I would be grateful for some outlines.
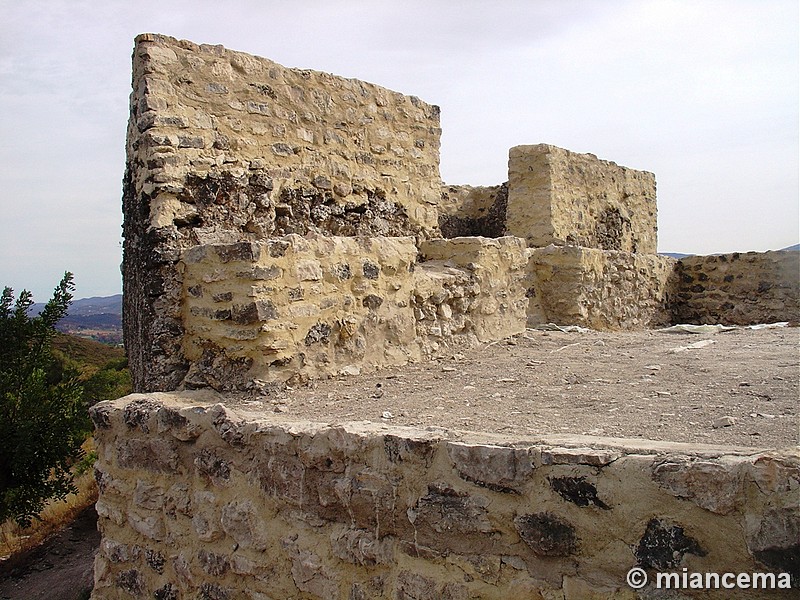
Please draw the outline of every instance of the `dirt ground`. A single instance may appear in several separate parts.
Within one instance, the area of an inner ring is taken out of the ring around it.
[[[97,516],[93,505],[80,513],[73,522],[39,547],[15,556],[0,564],[0,600],[84,600],[93,586],[93,560],[100,541],[100,536],[97,530]]]
[[[402,425],[502,433],[520,438],[563,433],[769,448],[800,444],[800,327],[757,330],[741,329],[713,334],[680,334],[655,331],[616,333],[529,330],[509,340],[451,354],[443,359],[368,374],[320,381],[273,396],[239,399],[231,404],[268,411],[277,419],[334,422],[367,420]],[[94,553],[99,542],[94,511],[91,507],[66,529],[39,548],[0,564],[0,600],[76,600],[87,597]]]
[[[769,448],[800,444],[800,331],[799,327],[753,330],[744,328],[712,334],[669,333],[661,331],[615,332],[572,332],[529,330],[508,340],[454,353],[441,360],[385,370],[376,373],[320,381],[262,400],[243,400],[249,409],[272,410],[283,418],[333,422],[367,420],[402,425],[503,433],[519,437],[563,433]]]

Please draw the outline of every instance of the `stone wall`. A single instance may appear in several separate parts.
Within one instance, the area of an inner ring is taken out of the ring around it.
[[[127,165],[123,191],[124,233],[123,287],[125,340],[136,390],[174,389],[185,376],[189,365],[182,358],[180,308],[181,275],[175,267],[183,250],[198,244],[226,244],[288,234],[314,232],[343,236],[418,236],[421,240],[438,232],[436,206],[442,192],[438,168],[440,128],[438,107],[375,85],[313,71],[286,68],[268,60],[214,46],[200,45],[159,35],[148,34],[137,37],[133,57],[133,85],[127,141]]]
[[[692,256],[681,259],[677,266],[677,289],[672,307],[674,321],[680,323],[745,325],[789,321],[800,321],[800,251],[773,251],[764,253],[749,252],[707,256]]]
[[[509,153],[509,187],[506,230],[508,234],[525,238],[530,248],[551,245],[575,245],[590,248],[648,254],[657,253],[657,221],[655,176],[651,173],[622,167],[589,154],[578,154],[550,145],[540,144],[513,147]]]
[[[637,564],[653,577],[656,571],[699,573],[791,572],[797,582],[798,531],[797,490],[800,486],[800,456],[796,449],[765,451],[645,441],[559,436],[527,440],[433,429],[419,430],[364,423],[329,425],[285,422],[260,414],[226,408],[213,397],[156,393],[101,403],[92,409],[100,452],[95,471],[101,492],[97,507],[103,539],[96,560],[94,598],[193,598],[275,600],[287,598],[330,600],[445,600],[531,598],[564,599],[662,597],[652,584],[638,595],[624,583],[627,571]],[[718,593],[686,589],[681,597],[717,597]],[[788,584],[789,575],[776,575],[775,581]]]
[[[267,241],[195,246],[185,251],[178,265],[183,281],[181,326],[185,332],[182,351],[189,368],[182,386],[238,389],[260,384],[351,373],[420,360],[438,351],[504,338],[524,330],[526,305],[523,277],[527,250],[519,238],[462,238],[422,242],[419,259],[414,238],[350,237],[292,234]]]
[[[438,221],[442,237],[447,238],[469,236],[500,237],[506,235],[506,212],[508,196],[508,183],[496,186],[484,187],[480,186],[476,187],[466,185],[458,186],[445,186],[442,191],[442,197],[438,206]]]
[[[531,249],[526,272],[527,295],[530,299],[528,310],[528,325],[532,327],[540,323],[555,323],[561,325],[577,325],[599,330],[644,329],[670,324],[672,298],[675,282],[675,259],[659,255],[597,250],[583,247],[552,245],[544,248]]]

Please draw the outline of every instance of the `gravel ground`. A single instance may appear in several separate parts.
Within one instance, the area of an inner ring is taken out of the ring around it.
[[[508,340],[457,353],[436,361],[383,370],[375,373],[319,381],[259,400],[240,400],[250,409],[265,409],[288,419],[336,422],[365,420],[420,427],[430,426],[514,435],[577,434],[767,448],[797,445],[800,441],[800,329],[793,327],[755,330],[740,329],[712,334],[669,333],[661,331],[615,332],[572,332],[529,330]]]

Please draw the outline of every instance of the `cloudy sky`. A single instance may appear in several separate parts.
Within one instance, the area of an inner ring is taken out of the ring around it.
[[[287,66],[315,69],[373,82],[442,106],[441,174],[445,182],[491,185],[506,181],[508,148],[522,144],[549,143],[657,174],[659,211],[659,250],[699,253],[777,249],[800,242],[798,190],[798,4],[796,0],[393,0],[234,0],[228,1],[0,0],[0,285],[30,289],[39,302],[46,299],[65,270],[75,272],[79,297],[120,293],[121,190],[133,37],[141,32],[157,32],[267,57]]]

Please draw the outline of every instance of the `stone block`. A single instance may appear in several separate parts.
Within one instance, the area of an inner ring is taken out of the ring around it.
[[[524,238],[530,247],[542,247],[550,245],[574,245],[597,249],[650,254],[657,253],[657,221],[655,176],[651,173],[622,167],[589,154],[579,154],[545,144],[513,147],[509,153],[509,186],[506,230],[508,234]]]

